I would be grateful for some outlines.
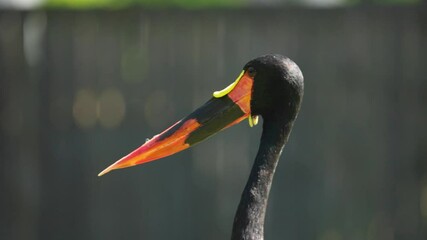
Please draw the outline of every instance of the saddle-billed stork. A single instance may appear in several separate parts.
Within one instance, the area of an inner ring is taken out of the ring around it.
[[[202,106],[189,115],[154,137],[132,152],[119,160],[101,172],[99,176],[103,175],[113,170],[129,167],[159,159],[173,154],[188,148],[222,130],[238,123],[247,118],[251,127],[257,124],[259,115],[263,118],[263,130],[258,151],[248,180],[242,194],[240,202],[235,216],[232,233],[232,239],[258,240],[264,238],[264,221],[268,197],[276,167],[283,149],[288,140],[292,128],[299,111],[303,96],[304,89],[303,76],[298,66],[290,59],[280,55],[274,54],[261,56],[250,61],[243,67],[243,71],[234,82],[223,90],[214,92],[213,97]]]

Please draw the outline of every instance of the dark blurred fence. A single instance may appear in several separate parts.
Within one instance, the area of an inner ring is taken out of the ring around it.
[[[230,234],[234,212],[257,149],[261,127],[251,129],[244,123],[176,156],[141,166],[111,173],[99,179],[96,175],[99,171],[208,100],[212,93],[233,81],[246,61],[264,53],[279,53],[289,56],[299,64],[305,76],[306,90],[302,110],[275,177],[267,216],[266,239],[373,240],[425,240],[427,235],[427,14],[426,8],[359,8],[326,10],[304,9],[272,9],[196,11],[98,11],[0,12],[0,108],[1,112],[0,239],[227,239]]]

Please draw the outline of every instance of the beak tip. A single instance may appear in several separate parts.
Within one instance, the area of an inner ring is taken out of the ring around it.
[[[112,164],[106,168],[98,174],[98,177],[100,177],[114,170],[129,167],[135,165],[133,162],[130,163],[125,161],[128,161],[130,158],[131,154],[127,155],[129,156],[126,156]]]
[[[112,170],[113,170],[111,167],[111,166],[107,168],[102,171],[98,174],[98,177],[100,177],[106,174]]]

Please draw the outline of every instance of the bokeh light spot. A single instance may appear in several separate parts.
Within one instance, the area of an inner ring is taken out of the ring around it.
[[[141,82],[144,78],[147,71],[148,62],[143,51],[143,48],[135,47],[131,47],[127,46],[127,47],[123,49],[123,52],[121,60],[121,71],[122,77],[124,81],[130,83],[134,83]]]
[[[126,110],[126,106],[124,98],[122,93],[118,89],[113,88],[103,91],[99,99],[97,108],[97,112],[100,123],[103,127],[108,128],[114,128],[120,125],[120,124],[124,118]]]
[[[96,114],[97,103],[95,95],[91,90],[87,89],[81,89],[76,94],[73,106],[73,116],[76,123],[79,127],[84,128],[89,128],[93,127],[96,123],[97,119],[97,112]]]

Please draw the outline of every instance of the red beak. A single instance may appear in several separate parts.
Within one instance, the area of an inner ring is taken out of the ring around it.
[[[144,144],[129,154],[119,160],[98,174],[99,177],[115,169],[125,168],[159,159],[171,155],[188,148],[202,141],[220,131],[238,123],[250,116],[250,107],[253,79],[248,73],[243,72],[234,83],[222,91],[214,93],[214,97],[207,102],[188,116],[173,125],[161,133],[155,136]]]

